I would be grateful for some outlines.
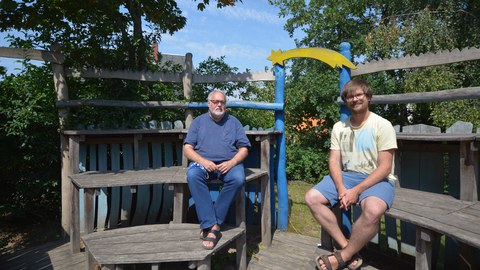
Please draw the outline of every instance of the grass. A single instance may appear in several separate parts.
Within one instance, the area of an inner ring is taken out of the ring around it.
[[[305,182],[299,181],[290,181],[288,184],[289,202],[290,208],[289,214],[290,212],[288,231],[299,234],[314,237],[320,237],[320,231],[321,227],[314,218],[304,200],[304,194],[314,185]]]

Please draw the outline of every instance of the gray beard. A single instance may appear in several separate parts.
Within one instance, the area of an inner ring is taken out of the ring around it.
[[[216,121],[220,121],[223,117],[224,116],[226,111],[224,109],[222,112],[218,112],[214,110],[209,109],[210,116]]]

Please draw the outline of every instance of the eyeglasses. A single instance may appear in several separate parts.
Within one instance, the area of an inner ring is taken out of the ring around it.
[[[215,105],[222,104],[220,105],[225,105],[226,102],[222,100],[210,100],[208,101]]]
[[[346,97],[346,100],[349,101],[353,101],[355,97],[358,100],[363,99],[363,98],[365,95],[365,93],[360,93],[353,96],[350,96]]]

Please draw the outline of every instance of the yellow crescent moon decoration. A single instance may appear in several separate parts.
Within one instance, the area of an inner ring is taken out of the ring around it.
[[[284,65],[283,61],[292,58],[296,57],[309,58],[313,58],[318,60],[324,62],[332,67],[332,68],[345,66],[351,69],[356,69],[356,66],[345,57],[341,54],[335,51],[329,49],[321,48],[296,48],[298,49],[293,49],[283,52],[279,49],[278,51],[271,50],[271,55],[266,59],[272,61],[272,65],[278,64],[282,66]]]

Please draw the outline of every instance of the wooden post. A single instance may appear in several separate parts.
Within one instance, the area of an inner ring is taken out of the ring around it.
[[[68,185],[68,200],[67,204],[69,209],[67,223],[66,227],[66,232],[69,232],[71,248],[71,253],[76,253],[80,252],[80,216],[79,195],[78,190],[73,187],[73,183],[71,181],[67,176],[71,174],[78,173],[79,155],[79,142],[85,138],[78,136],[71,136],[68,142],[68,147],[69,151],[67,152],[69,164],[68,163],[69,171],[65,178],[65,185],[69,184]],[[62,190],[62,204],[65,197],[66,197]],[[65,208],[62,207],[62,214]],[[62,185],[64,179],[62,177]],[[62,215],[62,219],[64,216]],[[63,168],[62,171],[63,174]]]
[[[62,158],[61,187],[61,223],[63,231],[62,234],[65,237],[69,232],[71,205],[71,193],[72,191],[70,181],[68,177],[71,173],[68,144],[68,139],[65,135],[60,135],[60,146]],[[68,89],[63,65],[52,61],[52,69],[54,77],[54,83],[57,96],[57,101],[68,100]],[[59,123],[60,129],[63,129],[68,115],[68,109],[64,108],[59,108],[58,111]],[[51,46],[52,52],[59,53],[61,48],[57,43]]]
[[[460,144],[460,199],[470,201],[478,201],[477,184],[477,173],[476,168],[478,171],[478,149],[475,148],[474,142],[468,141],[461,141]]]
[[[432,262],[432,242],[438,235],[436,232],[417,226],[416,233],[416,250],[415,269],[433,269]]]
[[[261,202],[262,206],[261,215],[261,231],[262,241],[263,245],[267,247],[271,246],[272,240],[271,215],[271,205],[270,182],[270,173],[261,178],[261,190],[262,198]],[[261,169],[270,172],[270,135],[266,136],[261,136]]]
[[[187,53],[185,59],[185,67],[182,78],[184,94],[184,96],[187,102],[191,102],[192,94],[192,90],[193,68],[193,63],[192,59],[193,57],[191,53]],[[193,120],[193,111],[190,109],[186,109],[185,114],[185,127],[188,129],[190,125]]]

